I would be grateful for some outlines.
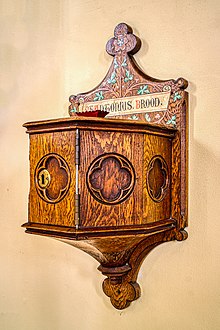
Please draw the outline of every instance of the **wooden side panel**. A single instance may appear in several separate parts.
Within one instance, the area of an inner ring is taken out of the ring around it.
[[[142,194],[142,187],[143,183],[142,179],[143,165],[143,134],[135,134],[119,132],[95,131],[85,131],[80,132],[80,148],[81,152],[80,163],[80,222],[82,226],[90,227],[109,226],[117,226],[142,224],[143,201]],[[127,187],[132,183],[132,175],[129,174],[130,170],[128,165],[123,168],[123,159],[125,159],[125,163],[128,161],[134,169],[135,175],[134,188],[127,198],[126,196]],[[117,190],[120,185],[125,187],[125,195],[121,194],[117,195]],[[90,182],[90,186],[93,186],[93,194],[89,190],[88,179]],[[97,168],[96,172],[93,171],[93,167]],[[105,180],[105,187],[101,186]]]
[[[58,132],[30,135],[30,183],[29,206],[29,222],[68,226],[74,226],[74,205],[75,183],[75,135],[74,131],[70,131],[66,132]],[[36,170],[44,157],[49,154],[53,155],[51,156],[49,166],[49,171],[53,173],[54,179],[50,186],[50,191],[45,193],[45,201],[44,198],[44,189],[40,195],[41,191],[37,190],[36,177]],[[69,171],[65,171],[64,184],[68,183],[67,190],[64,197],[60,201],[56,202],[56,197],[59,201],[59,183],[62,189],[62,173],[65,169],[56,169],[57,163],[54,154],[57,155],[57,159],[63,159]],[[55,198],[53,203],[47,201],[47,196],[50,196],[48,198]],[[61,179],[59,179],[59,170],[60,172]]]
[[[144,161],[143,184],[143,222],[148,223],[155,222],[161,220],[169,219],[171,214],[171,160],[172,154],[171,156],[172,141],[167,138],[150,135],[144,135]]]

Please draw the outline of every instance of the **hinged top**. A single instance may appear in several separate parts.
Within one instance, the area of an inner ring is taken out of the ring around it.
[[[176,129],[163,126],[155,125],[141,121],[128,120],[124,119],[118,120],[112,119],[96,118],[92,118],[73,116],[69,118],[63,118],[32,122],[26,122],[23,126],[27,128],[27,133],[31,134],[57,131],[68,130],[74,130],[80,128],[91,130],[104,130],[108,132],[111,131],[117,131],[143,133],[150,133],[155,135],[166,136],[171,138],[175,136]]]

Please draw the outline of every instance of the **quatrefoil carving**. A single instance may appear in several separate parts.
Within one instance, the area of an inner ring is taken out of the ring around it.
[[[166,163],[162,156],[156,156],[151,159],[151,160],[148,167],[147,174],[147,184],[148,192],[150,196],[155,202],[159,202],[163,200],[166,194],[169,184],[168,172],[168,168]]]
[[[35,183],[37,191],[40,197],[45,201],[51,203],[55,203],[59,202],[63,199],[67,192],[69,188],[70,182],[70,172],[67,164],[65,160],[60,156],[56,154],[48,154],[41,159],[38,164],[36,168],[35,175]]]
[[[132,33],[132,29],[126,24],[125,23],[121,23],[116,26],[116,27],[114,31],[114,37],[109,40],[106,46],[106,50],[110,55],[114,56],[121,53],[126,54],[124,53],[129,53],[134,54],[139,50],[140,46],[141,43],[139,38]]]
[[[92,195],[98,202],[110,205],[117,204],[122,202],[129,197],[133,190],[135,182],[135,173],[132,164],[123,156],[118,154],[111,153],[100,156],[93,161],[90,166],[87,175],[87,185],[89,190]]]

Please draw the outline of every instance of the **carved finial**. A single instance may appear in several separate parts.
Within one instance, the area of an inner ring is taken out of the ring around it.
[[[127,53],[134,54],[140,49],[141,43],[140,39],[133,34],[132,35],[132,30],[128,25],[124,23],[119,23],[116,27],[114,31],[114,37],[110,39],[107,43],[106,47],[106,51],[111,55],[114,56],[118,54],[119,53]]]

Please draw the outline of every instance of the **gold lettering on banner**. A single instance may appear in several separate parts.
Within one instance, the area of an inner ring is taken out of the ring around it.
[[[154,93],[145,95],[128,97],[111,99],[102,100],[98,101],[81,103],[79,106],[79,112],[101,111],[108,112],[108,115],[105,117],[109,117],[117,115],[124,115],[135,114],[144,112],[165,111],[167,110],[170,96],[170,91],[166,92]]]

